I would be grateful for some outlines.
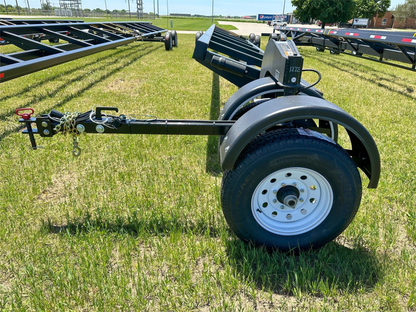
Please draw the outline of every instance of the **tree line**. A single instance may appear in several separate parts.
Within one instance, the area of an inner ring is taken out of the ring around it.
[[[323,28],[326,23],[343,23],[353,18],[371,18],[377,15],[381,17],[387,12],[391,4],[391,0],[292,0],[292,5],[297,8],[294,11],[294,16],[301,22],[309,22],[312,20],[320,20]],[[392,11],[396,19],[400,20],[404,20],[408,18],[416,18],[416,0],[404,0],[405,4],[400,4]]]

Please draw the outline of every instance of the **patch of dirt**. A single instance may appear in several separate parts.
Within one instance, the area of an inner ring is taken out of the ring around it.
[[[78,185],[79,178],[79,174],[75,172],[70,171],[65,168],[58,173],[52,176],[51,185],[45,189],[37,196],[36,200],[48,203],[61,203],[65,201],[69,194],[75,190]]]

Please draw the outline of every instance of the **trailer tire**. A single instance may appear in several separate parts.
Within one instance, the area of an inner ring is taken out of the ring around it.
[[[49,41],[51,43],[59,43],[59,38],[50,38]]]
[[[317,248],[336,238],[347,227],[354,217],[360,204],[362,189],[360,176],[355,164],[346,151],[336,144],[311,133],[305,135],[296,129],[282,129],[260,135],[249,144],[240,155],[233,170],[226,170],[223,176],[221,192],[221,202],[224,215],[231,229],[243,241],[252,243],[257,246],[266,246],[267,248],[284,250]]]
[[[204,32],[202,31],[198,31],[195,36],[195,42],[197,42],[199,38],[203,35]]]
[[[176,30],[172,30],[174,31],[171,31],[172,41],[173,47],[177,47],[178,45],[178,38]]]
[[[325,48],[317,47],[316,46],[316,51],[320,52],[324,52],[325,50]]]
[[[261,37],[258,35],[256,35],[253,43],[258,47],[260,47],[261,43]]]
[[[269,38],[269,42],[270,40],[279,41],[279,37],[277,33],[273,33],[271,34],[270,34]]]
[[[172,50],[172,36],[170,32],[166,32],[164,37],[165,49],[167,51]]]
[[[249,41],[252,43],[254,43],[256,35],[254,33],[250,33],[249,36]]]

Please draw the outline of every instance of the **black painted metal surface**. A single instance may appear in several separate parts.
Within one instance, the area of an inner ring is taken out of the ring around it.
[[[12,25],[0,26],[0,45],[14,45],[18,51],[9,53],[0,53],[0,83],[59,64],[132,42],[136,40],[150,40],[165,41],[161,34],[167,30],[152,25],[148,22],[111,22],[86,23],[80,22],[72,23],[30,24],[21,23]],[[54,43],[62,44],[50,45],[47,41]]]

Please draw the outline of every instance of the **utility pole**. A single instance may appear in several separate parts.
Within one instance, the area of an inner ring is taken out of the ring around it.
[[[107,19],[108,17],[108,13],[106,0],[104,0],[105,4],[106,14]]]
[[[20,15],[20,9],[18,4],[18,0],[14,0],[16,1],[16,6],[18,11],[18,15]]]
[[[6,0],[4,0],[4,2],[6,10],[6,14],[8,15],[8,10],[6,2]]]
[[[213,23],[214,9],[214,0],[212,0],[212,23]]]

